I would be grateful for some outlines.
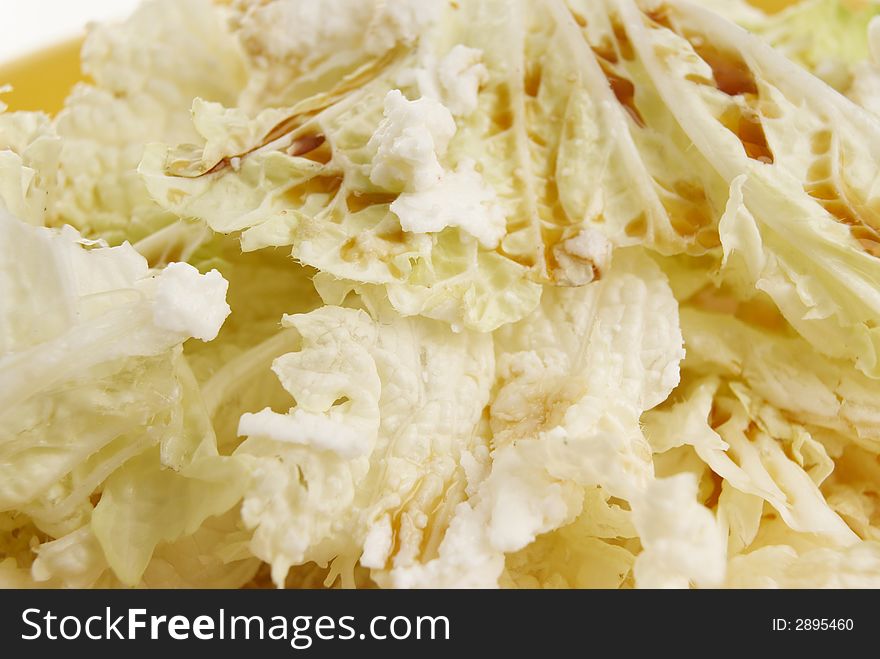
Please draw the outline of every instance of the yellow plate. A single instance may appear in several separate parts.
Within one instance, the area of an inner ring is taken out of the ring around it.
[[[63,105],[64,100],[75,83],[83,79],[79,62],[79,54],[83,38],[75,38],[41,50],[4,64],[0,64],[0,85],[12,84],[13,91],[2,95],[0,99],[9,106],[9,111],[24,110],[41,110],[51,113],[57,112]]]

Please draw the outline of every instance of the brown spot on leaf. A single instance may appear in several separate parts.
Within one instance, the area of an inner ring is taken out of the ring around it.
[[[627,33],[619,17],[616,14],[611,16],[611,22],[612,28],[618,47],[621,56],[624,60],[631,61],[635,59],[634,49]]]
[[[611,39],[606,35],[599,44],[592,47],[593,52],[600,58],[613,64],[618,62],[618,57],[617,52]]]
[[[497,98],[495,106],[491,116],[496,129],[490,134],[497,134],[508,130],[513,126],[514,120],[510,90],[506,84],[501,84],[496,89]]]
[[[657,25],[675,32],[669,17],[669,9],[667,5],[661,4],[644,12],[647,18],[652,22]]]
[[[543,70],[540,62],[530,62],[527,66],[524,81],[524,90],[527,95],[531,97],[537,97],[541,84]]]
[[[641,213],[626,225],[625,230],[626,235],[630,237],[644,237],[647,233],[647,219],[644,213]]]
[[[295,207],[303,205],[310,195],[319,194],[333,195],[338,191],[342,183],[342,178],[339,176],[316,176],[298,185],[293,186],[284,192],[284,199]]]
[[[617,100],[633,120],[638,126],[644,128],[646,124],[642,116],[635,103],[635,86],[630,80],[616,73],[608,63],[600,59],[599,63]]]
[[[753,74],[743,59],[737,54],[726,51],[722,51],[701,39],[690,39],[695,51],[712,69],[715,84],[718,89],[729,96],[736,96],[744,94],[758,95],[758,88]]]
[[[385,193],[370,193],[352,192],[346,198],[346,207],[350,213],[356,213],[374,205],[385,204],[390,204],[397,198],[397,194]]]
[[[313,134],[299,137],[294,140],[288,150],[288,153],[292,156],[302,156],[310,153],[318,148],[325,143],[326,139],[323,134]]]
[[[721,123],[739,138],[748,157],[752,159],[770,164],[774,163],[774,157],[768,143],[758,114],[750,110],[743,110],[739,105],[731,105],[720,117]]]

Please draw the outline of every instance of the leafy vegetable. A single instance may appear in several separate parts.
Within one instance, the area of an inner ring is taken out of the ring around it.
[[[4,212],[0,216],[0,289],[3,293],[0,314],[0,400],[2,404],[0,440],[0,509],[24,512],[40,532],[59,538],[74,534],[86,542],[93,532],[107,562],[124,583],[138,583],[158,540],[170,541],[194,532],[208,516],[224,512],[239,500],[245,480],[245,471],[216,454],[213,431],[205,418],[198,389],[181,352],[181,342],[196,333],[206,340],[214,337],[230,309],[225,303],[226,283],[215,270],[203,276],[188,264],[173,264],[159,273],[150,273],[146,261],[128,243],[112,248],[84,240],[70,226],[60,231],[26,225]],[[204,502],[188,509],[180,501]],[[188,315],[188,308],[200,311],[200,316]],[[122,525],[134,524],[129,532]]]
[[[286,316],[283,322],[301,335],[302,349],[276,358],[272,368],[297,404],[287,415],[266,409],[242,416],[239,430],[249,438],[235,454],[254,457],[254,487],[245,497],[241,515],[254,530],[253,553],[272,564],[275,583],[282,583],[290,566],[308,561],[323,563],[336,559],[339,572],[350,569],[357,561],[376,569],[434,552],[455,504],[464,496],[463,457],[486,447],[478,427],[495,372],[491,337],[467,332],[457,334],[434,320],[400,319],[389,325],[379,325],[362,311],[329,306],[304,315]]]
[[[99,235],[114,245],[126,240],[134,242],[170,223],[175,218],[152,202],[136,171],[146,143],[158,140],[195,141],[189,110],[194,97],[220,102],[233,102],[245,81],[243,58],[237,44],[208,0],[152,0],[141,5],[126,24],[93,27],[82,50],[82,70],[94,82],[77,85],[53,124],[61,142],[57,201],[50,215],[52,224],[72,224],[91,237]]]
[[[742,0],[463,0],[457,1],[149,0],[124,24],[93,27],[82,54],[91,81],[76,88],[59,116],[0,112],[0,555],[0,585],[22,587],[316,587],[876,587],[880,578],[880,259],[880,22],[877,3],[806,0],[771,15]]]

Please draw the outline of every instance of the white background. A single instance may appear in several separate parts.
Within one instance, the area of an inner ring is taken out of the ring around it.
[[[0,0],[0,61],[8,60],[37,49],[83,33],[85,26],[89,21],[112,19],[127,16],[140,0]]]

